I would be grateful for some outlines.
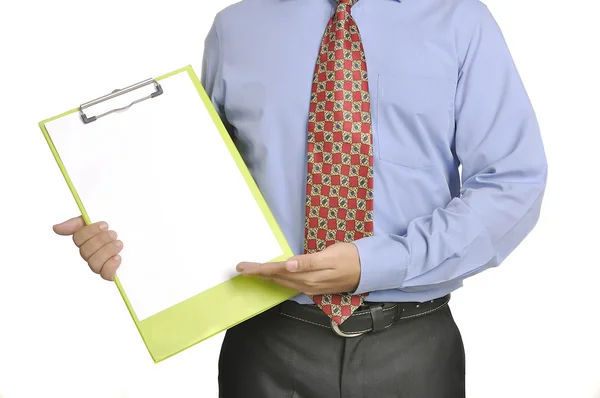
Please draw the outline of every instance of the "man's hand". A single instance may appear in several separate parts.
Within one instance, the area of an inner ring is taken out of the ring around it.
[[[255,275],[266,279],[270,279],[281,285],[309,295],[343,293],[355,291],[360,279],[360,263],[358,250],[353,243],[337,243],[317,253],[294,256],[285,262],[257,263],[244,262],[239,264],[236,269],[246,275]]]
[[[67,236],[72,236],[75,244],[79,249],[81,257],[86,261],[93,272],[100,275],[104,280],[113,280],[117,270],[121,263],[121,258],[119,254],[123,247],[123,243],[117,239],[116,232],[108,230],[108,224],[105,222],[100,222],[86,226],[81,216],[66,221],[53,227],[54,232],[60,235]]]

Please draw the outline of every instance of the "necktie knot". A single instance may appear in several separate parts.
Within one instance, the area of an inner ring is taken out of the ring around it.
[[[349,8],[351,7],[359,1],[360,0],[337,0],[337,1],[339,5],[343,5]]]

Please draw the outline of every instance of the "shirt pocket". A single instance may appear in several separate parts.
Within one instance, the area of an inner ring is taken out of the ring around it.
[[[449,143],[453,110],[453,95],[455,85],[451,79],[441,76],[425,76],[397,73],[388,73],[377,75],[377,110],[376,133],[378,147],[376,151],[377,155],[380,160],[411,169],[418,169],[433,166],[437,157],[436,148]]]

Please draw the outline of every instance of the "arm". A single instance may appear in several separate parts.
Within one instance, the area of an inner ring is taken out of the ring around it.
[[[225,118],[224,105],[224,91],[223,82],[221,78],[222,52],[220,45],[219,36],[220,32],[218,14],[214,21],[205,39],[203,55],[200,81],[220,117],[224,124],[229,130],[229,126]]]
[[[486,7],[481,4],[460,71],[455,101],[456,124],[455,137],[456,153],[462,166],[462,188],[460,196],[452,199],[446,207],[437,209],[430,215],[414,219],[409,223],[406,234],[367,237],[354,242],[358,249],[361,265],[361,279],[355,293],[389,289],[416,291],[440,286],[447,282],[465,278],[501,263],[520,243],[533,228],[538,220],[547,176],[547,163],[535,114],[499,27]]]

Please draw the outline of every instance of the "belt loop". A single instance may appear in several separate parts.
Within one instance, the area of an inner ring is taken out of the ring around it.
[[[379,303],[368,303],[371,314],[373,325],[372,332],[376,332],[379,331],[384,330],[386,325],[385,322],[383,310],[383,305]]]

